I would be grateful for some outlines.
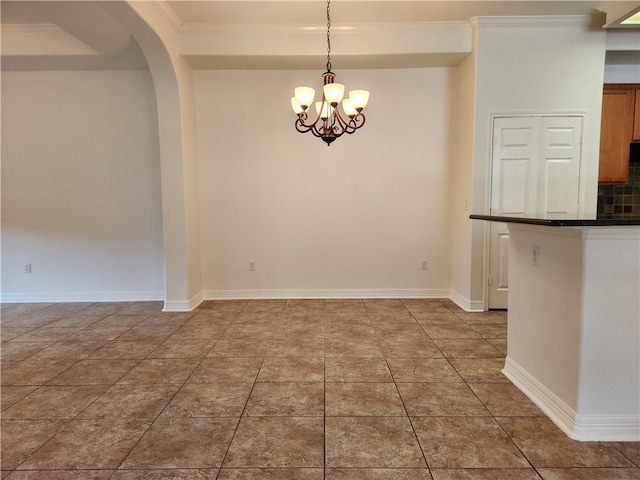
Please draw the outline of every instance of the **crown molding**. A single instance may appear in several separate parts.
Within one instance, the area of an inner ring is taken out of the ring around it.
[[[51,55],[55,56],[66,55],[98,55],[95,50],[53,23],[43,23],[41,24],[8,24],[2,25],[2,56],[16,56]]]
[[[471,18],[469,22],[474,29],[483,28],[498,28],[502,27],[511,28],[516,27],[520,28],[565,27],[590,27],[594,25],[594,16],[588,15],[553,15],[551,16],[543,15],[537,16],[497,16],[475,17]],[[600,22],[599,26],[603,25]]]
[[[160,1],[149,2],[160,14],[167,22],[172,29],[177,33],[179,33],[184,25],[181,19],[169,4],[166,0],[158,0]]]
[[[289,34],[308,34],[317,35],[319,31],[325,33],[327,29],[326,25],[259,24],[217,24],[185,23],[180,26],[181,33],[192,34],[212,33],[214,32],[222,34],[229,33],[235,33],[242,34],[259,32],[284,35]],[[441,22],[399,22],[369,23],[335,26],[330,27],[333,33],[361,33],[372,34],[403,31],[408,32],[442,32],[446,31],[457,32],[469,31],[468,21],[443,21]]]
[[[349,57],[357,62],[348,61],[355,68],[365,68],[363,64],[372,65],[380,64],[380,60],[394,56],[402,59],[400,63],[415,65],[442,65],[443,61],[448,65],[459,63],[460,59],[472,52],[472,31],[467,21],[461,22],[424,22],[377,24],[360,24],[334,29],[332,38],[340,48],[335,57]],[[287,25],[249,25],[245,24],[217,25],[184,24],[180,32],[180,54],[189,60],[194,68],[213,68],[221,62],[229,66],[229,59],[243,59],[242,65],[256,64],[255,59],[270,57],[278,60],[295,59],[317,59],[321,53],[326,31],[318,27]]]
[[[2,34],[19,35],[25,36],[36,35],[57,35],[62,30],[53,23],[29,23],[27,24],[2,24]]]

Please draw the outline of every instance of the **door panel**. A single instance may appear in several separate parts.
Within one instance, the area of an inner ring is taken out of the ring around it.
[[[490,250],[490,259],[491,263],[489,277],[489,292],[490,308],[506,308],[507,304],[508,286],[508,268],[509,246],[509,239],[508,230],[506,224],[490,222],[491,237]]]
[[[543,194],[544,204],[540,210],[547,214],[554,214],[567,212],[573,199],[571,190],[566,187],[567,181],[571,175],[571,165],[567,160],[559,159],[547,159],[545,167],[545,174],[543,188]]]
[[[497,243],[498,247],[498,257],[499,259],[498,268],[494,277],[492,277],[492,283],[494,283],[495,288],[499,290],[504,290],[508,289],[508,269],[509,247],[509,235],[508,234],[499,234]]]
[[[581,117],[541,117],[542,143],[541,147],[542,157],[544,177],[540,179],[538,185],[539,189],[537,193],[538,204],[535,213],[543,213],[548,215],[569,214],[576,213],[578,206],[582,119]]]
[[[535,200],[536,191],[531,189],[531,185],[535,186],[536,166],[532,161],[537,155],[538,143],[533,141],[538,135],[536,122],[530,117],[494,118],[494,135],[493,140],[490,213],[494,215],[523,216],[531,209],[531,202]],[[490,236],[489,255],[488,302],[489,308],[506,308],[508,297],[508,229],[505,223],[490,222],[489,227]]]
[[[495,118],[493,128],[494,135],[493,139],[490,214],[497,215],[520,216],[542,214],[569,214],[577,212],[578,204],[582,125],[582,117],[528,116]],[[508,292],[508,262],[509,238],[506,224],[491,222],[489,226],[489,273],[488,308],[507,308]]]
[[[528,199],[530,193],[527,188],[519,188],[520,185],[528,185],[530,182],[530,159],[526,158],[520,159],[499,159],[499,188],[497,192],[497,209],[501,215],[522,216],[527,209]]]

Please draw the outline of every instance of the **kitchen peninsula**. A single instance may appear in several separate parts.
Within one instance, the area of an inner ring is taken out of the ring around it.
[[[484,215],[470,215],[473,219],[508,223],[509,230],[509,279],[507,356],[503,373],[534,402],[572,439],[587,441],[640,441],[640,217],[611,218],[527,218]]]

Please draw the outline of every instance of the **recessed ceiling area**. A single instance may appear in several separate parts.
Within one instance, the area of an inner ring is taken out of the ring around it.
[[[579,15],[591,15],[600,12],[605,13],[617,6],[621,10],[630,10],[639,5],[636,1],[556,1],[534,0],[498,1],[414,0],[410,1],[376,0],[337,0],[330,5],[336,25],[347,25],[368,23],[423,22],[464,21],[477,16]],[[167,1],[182,23],[189,24],[224,25],[233,24],[263,24],[308,25],[324,24],[325,0],[249,0],[245,1],[214,0],[210,1]]]
[[[403,68],[456,65],[471,51],[470,19],[476,17],[578,16],[591,17],[595,28],[632,29],[640,32],[640,26],[623,24],[623,20],[640,9],[640,2],[595,0],[573,1],[518,0],[514,1],[360,0],[336,0],[331,4],[332,22],[332,39],[336,40],[332,56],[341,61],[340,68]],[[153,4],[179,35],[182,55],[195,69],[316,69],[322,62],[326,29],[326,2],[322,0],[209,0],[205,1],[158,1]],[[2,70],[147,68],[144,56],[130,33],[97,2],[89,1],[2,1]],[[623,54],[608,55],[608,59],[620,59]]]
[[[147,65],[143,54],[128,30],[102,8],[98,2],[86,1],[1,1],[1,36],[2,70],[61,70],[126,69],[146,69]]]

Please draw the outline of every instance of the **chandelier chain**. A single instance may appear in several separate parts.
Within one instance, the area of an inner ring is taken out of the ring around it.
[[[327,0],[327,71],[330,72],[331,70],[331,62],[330,55],[331,51],[330,32],[331,25],[330,10],[330,0]]]

